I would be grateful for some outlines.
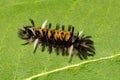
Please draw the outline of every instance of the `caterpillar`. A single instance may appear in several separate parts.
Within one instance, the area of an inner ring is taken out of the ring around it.
[[[45,20],[41,26],[42,27],[36,27],[34,22],[31,18],[30,21],[32,25],[33,26],[23,26],[23,28],[21,29],[19,29],[18,34],[21,39],[26,40],[26,43],[25,43],[21,45],[26,45],[32,42],[34,43],[33,49],[33,53],[35,53],[38,46],[39,45],[41,45],[42,49],[41,51],[43,52],[45,49],[45,47],[48,47],[48,51],[50,55],[53,49],[55,50],[57,55],[59,55],[61,50],[62,55],[65,56],[63,55],[69,56],[69,62],[71,62],[73,57],[73,55],[77,55],[81,60],[86,59],[87,59],[88,56],[94,56],[95,52],[94,42],[95,41],[91,40],[91,36],[87,36],[83,35],[85,34],[81,35],[83,31],[78,32],[77,34],[75,33],[74,32],[74,26],[70,25],[68,26],[68,30],[66,31],[64,30],[65,26],[63,25],[61,26],[62,30],[59,30],[60,26],[57,24],[55,29],[51,29],[52,24],[50,22],[47,26],[47,20]]]

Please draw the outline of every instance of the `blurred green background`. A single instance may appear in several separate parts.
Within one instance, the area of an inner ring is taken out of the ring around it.
[[[76,56],[74,56],[72,63],[68,63],[68,57],[66,56],[64,57],[60,55],[58,57],[53,51],[51,55],[49,55],[46,49],[45,52],[41,52],[40,46],[37,50],[36,54],[33,54],[33,44],[32,44],[25,46],[21,46],[21,44],[26,42],[18,38],[18,30],[24,25],[32,25],[29,21],[30,18],[34,20],[36,25],[37,26],[41,26],[41,25],[46,19],[53,24],[53,30],[58,22],[58,24],[62,25],[63,23],[66,27],[70,24],[75,26],[75,32],[79,31],[84,30],[84,34],[88,35],[92,35],[93,38],[91,38],[95,41],[96,55],[93,57],[89,57],[88,61],[89,60],[93,59],[97,59],[108,56],[108,57],[115,54],[120,54],[120,1],[118,0],[11,0],[13,1],[7,0],[1,0],[0,3],[0,80],[24,80],[24,79],[40,73],[45,72],[63,67],[74,64],[80,63],[85,61],[86,60],[82,61]],[[68,69],[40,77],[35,78],[34,80],[67,80],[65,79],[74,80],[120,80],[120,56],[110,59],[93,62]]]

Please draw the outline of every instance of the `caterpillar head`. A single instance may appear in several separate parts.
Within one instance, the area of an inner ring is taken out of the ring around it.
[[[28,40],[36,38],[35,37],[35,30],[34,29],[35,25],[33,20],[31,19],[29,19],[32,25],[33,26],[23,26],[23,29],[20,29],[18,33],[18,34],[21,39]]]
[[[25,40],[34,39],[35,37],[35,33],[34,28],[28,26],[24,27],[22,27],[24,28],[19,30],[19,34],[18,34],[20,38]]]

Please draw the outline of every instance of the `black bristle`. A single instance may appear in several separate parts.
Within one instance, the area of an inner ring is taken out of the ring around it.
[[[42,53],[45,49],[45,44],[42,44],[42,51],[41,49]]]
[[[68,27],[68,31],[71,31],[71,27],[73,26],[69,25]]]
[[[59,25],[57,23],[56,28],[56,30],[59,30]]]
[[[62,56],[66,55],[65,54],[65,51],[63,47],[62,49]]]
[[[57,55],[59,55],[59,48],[58,45],[55,49]]]
[[[26,45],[30,43],[28,42],[24,43],[20,45]]]
[[[33,27],[35,27],[35,23],[34,23],[33,19],[29,19]]]
[[[78,53],[78,57],[82,60],[84,59],[82,58],[80,53]]]
[[[66,26],[62,25],[62,29],[64,32],[64,27]]]
[[[52,50],[52,45],[49,45],[48,48],[49,54],[51,54]]]
[[[72,36],[74,33],[74,27],[72,25]]]
[[[53,24],[49,23],[48,29],[50,29],[52,25]]]

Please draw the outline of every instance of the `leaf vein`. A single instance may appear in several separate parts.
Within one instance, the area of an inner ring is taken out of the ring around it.
[[[115,54],[110,56],[104,57],[102,57],[98,59],[95,59],[86,61],[76,64],[67,66],[60,68],[56,69],[46,72],[34,75],[28,78],[24,79],[25,80],[33,80],[31,79],[35,78],[49,74],[53,73],[64,70],[71,68],[77,67],[85,64],[98,61],[110,59],[115,57],[120,56],[120,54]]]

